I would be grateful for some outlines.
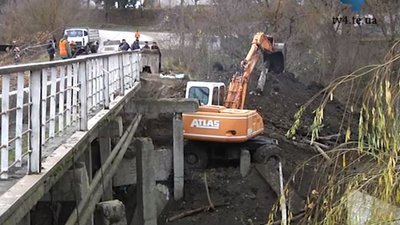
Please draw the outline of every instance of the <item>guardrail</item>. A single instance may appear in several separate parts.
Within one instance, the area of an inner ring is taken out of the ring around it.
[[[134,86],[135,81],[139,81],[139,52],[119,52],[117,53],[91,55],[73,59],[51,62],[0,67],[1,85],[1,133],[0,160],[1,164],[0,179],[7,179],[10,168],[15,167],[20,167],[24,156],[28,156],[28,173],[41,173],[41,158],[43,146],[56,137],[64,133],[67,128],[78,130],[88,130],[88,119],[96,112],[102,109],[108,109],[111,101],[118,95],[124,95],[125,91]]]

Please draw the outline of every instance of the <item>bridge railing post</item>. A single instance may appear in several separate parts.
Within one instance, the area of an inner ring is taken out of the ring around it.
[[[107,57],[103,58],[103,66],[105,71],[104,72],[104,79],[103,83],[104,87],[103,89],[104,101],[104,107],[105,109],[109,109],[110,101],[110,82],[109,84],[110,76],[110,72],[109,61],[110,57]]]
[[[138,52],[135,52],[134,55],[135,62],[134,60],[136,66],[136,70],[134,80],[134,82],[139,81],[140,81],[140,56]]]
[[[124,66],[123,55],[121,54],[119,55],[118,56],[118,62],[119,68],[118,72],[120,84],[120,95],[122,95],[122,97],[125,93],[125,89],[124,74]]]
[[[79,77],[80,89],[79,93],[80,109],[80,131],[84,131],[88,130],[88,112],[87,99],[88,95],[87,90],[87,63],[85,62],[80,62],[79,65]]]
[[[129,82],[129,86],[132,87],[133,87],[134,81],[135,81],[134,76],[135,78],[134,74],[135,73],[134,62],[134,56],[133,54],[135,53],[130,53],[129,56],[129,65],[130,71]]]
[[[8,142],[9,136],[9,128],[8,130],[9,124],[9,95],[10,75],[8,74],[2,76],[2,96],[1,103],[2,101],[1,108],[1,127],[6,129],[2,129],[1,138],[1,179],[6,179],[8,178],[9,156],[9,146]]]
[[[42,75],[42,70],[36,70],[31,72],[30,81],[30,92],[29,90],[30,96],[31,105],[30,116],[30,146],[28,162],[28,170],[29,174],[37,173],[41,172],[41,126],[42,126],[41,121],[41,114],[42,106],[41,108],[42,101],[41,97]]]

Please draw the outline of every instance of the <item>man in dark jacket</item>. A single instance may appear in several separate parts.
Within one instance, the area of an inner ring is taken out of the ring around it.
[[[132,52],[134,50],[140,49],[139,41],[138,37],[133,43],[131,47]]]
[[[142,49],[150,49],[150,46],[148,45],[148,41],[145,41],[145,44]]]
[[[127,43],[125,39],[122,39],[122,41],[119,45],[119,50],[124,51],[126,51],[130,49],[130,47],[128,43]]]
[[[50,61],[53,61],[55,56],[56,48],[55,43],[55,39],[53,37],[50,37],[49,41],[48,39],[47,49],[47,53],[48,51]]]
[[[153,43],[151,47],[152,50],[157,50],[159,57],[159,73],[161,70],[161,53],[160,49],[157,44],[158,43],[154,42]]]

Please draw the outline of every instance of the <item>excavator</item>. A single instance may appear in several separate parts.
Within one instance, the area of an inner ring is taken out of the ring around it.
[[[279,160],[279,148],[276,140],[260,136],[264,131],[264,125],[262,116],[255,110],[244,109],[248,88],[249,79],[256,65],[263,56],[263,66],[257,87],[257,92],[262,92],[264,87],[266,74],[270,71],[278,74],[283,72],[284,68],[284,43],[275,43],[273,38],[261,32],[254,35],[249,52],[246,57],[241,63],[241,69],[233,75],[226,89],[225,83],[219,82],[189,81],[186,87],[186,98],[194,98],[198,100],[200,105],[197,111],[193,113],[184,113],[182,117],[183,123],[183,131],[185,142],[185,169],[205,168],[208,164],[209,158],[218,159],[240,159],[244,151],[249,151],[253,159],[260,161],[271,160],[269,159]]]

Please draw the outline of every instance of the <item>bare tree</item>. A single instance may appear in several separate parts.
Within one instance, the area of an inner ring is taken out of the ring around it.
[[[81,15],[81,0],[20,0],[16,3],[9,3],[5,6],[3,14],[0,19],[3,22],[2,27],[3,31],[1,35],[5,40],[20,39],[27,39],[31,38],[31,35],[43,31],[53,32],[57,31],[60,32],[68,24],[74,24]]]

